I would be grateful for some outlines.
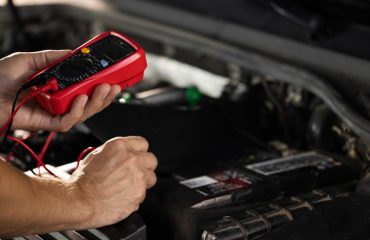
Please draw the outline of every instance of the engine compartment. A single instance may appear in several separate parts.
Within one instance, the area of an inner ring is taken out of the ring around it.
[[[28,51],[52,48],[74,48],[87,39],[105,30],[113,29],[126,32],[147,51],[149,64],[144,81],[121,93],[110,107],[67,133],[57,135],[46,155],[45,162],[56,167],[73,162],[80,151],[89,146],[97,146],[108,139],[117,136],[138,135],[146,137],[150,143],[150,150],[159,158],[158,175],[158,184],[148,192],[147,197],[138,213],[145,220],[148,239],[274,239],[274,233],[285,236],[283,231],[289,231],[289,225],[297,221],[310,227],[303,219],[316,214],[312,219],[323,217],[319,213],[330,207],[338,210],[345,198],[355,201],[360,205],[366,201],[355,194],[358,181],[367,172],[369,160],[368,139],[370,132],[360,127],[365,121],[349,106],[342,102],[332,102],[332,98],[342,100],[336,91],[324,92],[328,85],[320,82],[303,82],[313,76],[286,65],[274,68],[274,60],[264,62],[253,54],[248,62],[241,57],[240,61],[249,64],[249,68],[230,60],[233,56],[216,57],[200,47],[189,47],[179,39],[171,41],[164,35],[147,33],[125,26],[129,21],[117,22],[87,19],[78,14],[79,18],[70,13],[58,14],[47,12],[39,13],[48,6],[39,6],[27,10],[21,32],[6,18],[0,19],[4,32],[0,37],[1,56],[16,51]],[[8,145],[14,154],[2,153],[12,164],[25,171],[37,167],[31,156],[16,146]],[[39,151],[48,133],[28,133],[15,131],[16,136],[30,136],[25,142],[34,149]],[[265,64],[266,72],[251,68]],[[348,232],[343,232],[343,236],[353,236]],[[323,92],[315,90],[318,85]],[[356,211],[368,209],[364,206]],[[342,206],[339,210],[347,212]],[[298,80],[294,80],[295,73]]]

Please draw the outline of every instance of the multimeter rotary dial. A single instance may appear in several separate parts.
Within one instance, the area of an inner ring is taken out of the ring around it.
[[[92,56],[75,56],[74,58],[68,59],[60,64],[56,69],[55,71],[55,75],[58,79],[67,83],[71,83],[80,81],[96,73],[98,69],[98,62],[96,58]]]

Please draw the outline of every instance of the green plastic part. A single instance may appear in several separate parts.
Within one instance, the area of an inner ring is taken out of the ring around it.
[[[203,97],[202,93],[199,91],[197,87],[190,87],[186,89],[186,99],[188,103],[191,107],[193,107],[199,104]]]
[[[126,103],[130,102],[131,99],[132,101],[132,94],[127,92],[123,94],[122,97],[124,103]]]

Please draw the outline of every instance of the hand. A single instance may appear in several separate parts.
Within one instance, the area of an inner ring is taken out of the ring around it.
[[[148,152],[148,142],[144,139],[140,137],[122,137],[112,139],[89,154],[78,169],[72,176],[72,182],[79,193],[80,199],[86,203],[82,204],[86,206],[93,212],[86,222],[84,221],[82,227],[80,224],[79,229],[98,227],[115,223],[125,218],[138,209],[140,203],[144,200],[147,188],[152,187],[156,182],[156,176],[154,172],[157,165],[157,159],[152,153]]]
[[[0,160],[0,170],[2,179],[7,181],[0,181],[0,237],[8,239],[17,236],[21,236],[73,229],[79,230],[99,227],[115,223],[128,216],[134,211],[138,209],[140,203],[144,200],[146,189],[154,185],[156,181],[155,169],[157,165],[157,158],[151,153],[147,152],[148,144],[146,140],[140,137],[123,137],[110,140],[92,152],[82,161],[80,166],[67,182],[58,178],[46,177],[28,176],[4,161]],[[28,204],[24,204],[26,198]]]
[[[69,112],[62,116],[54,116],[42,109],[33,99],[20,109],[13,120],[13,129],[39,130],[60,131],[67,131],[77,123],[82,122],[93,115],[102,110],[110,104],[115,96],[119,93],[121,89],[119,85],[102,84],[97,87],[89,100],[87,95],[80,95],[74,101]],[[46,51],[29,53],[18,53],[10,55],[0,60],[0,125],[4,124],[10,116],[11,106],[17,91],[23,83],[27,82],[27,77],[69,53],[69,50],[50,51]]]

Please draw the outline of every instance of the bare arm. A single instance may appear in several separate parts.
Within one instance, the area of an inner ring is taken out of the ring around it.
[[[72,183],[65,182],[55,179],[49,179],[27,176],[6,162],[0,161],[0,213],[0,236],[8,236],[25,235],[37,232],[45,232],[63,229],[67,229],[78,226],[80,223],[88,219],[92,211],[85,206],[77,194]]]
[[[154,185],[156,181],[154,171],[157,165],[157,160],[153,154],[147,152],[148,144],[145,139],[138,137],[112,139],[98,148],[87,156],[76,173],[72,177],[70,181],[64,181],[53,178],[43,178],[27,176],[7,163],[0,160],[0,237],[10,237],[70,229],[82,229],[98,227],[115,223],[130,215],[134,211],[138,209],[140,203],[144,200],[146,189]]]

